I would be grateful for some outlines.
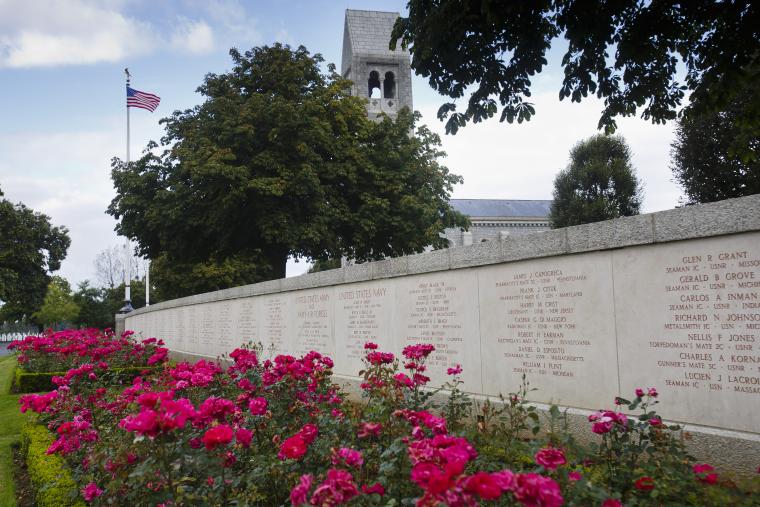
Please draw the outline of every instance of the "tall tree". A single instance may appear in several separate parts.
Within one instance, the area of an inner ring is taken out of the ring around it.
[[[553,199],[549,217],[552,228],[558,228],[639,214],[642,198],[642,189],[630,161],[630,150],[622,137],[614,136],[597,135],[575,145],[570,154],[570,164],[557,175],[554,184]]]
[[[418,74],[429,78],[430,85],[440,93],[454,99],[470,94],[464,112],[457,112],[455,102],[444,103],[437,113],[441,120],[447,119],[446,132],[453,133],[470,121],[477,122],[493,117],[498,111],[497,99],[502,107],[500,119],[508,122],[529,120],[535,111],[529,100],[532,76],[542,71],[547,62],[546,55],[554,40],[562,36],[568,44],[562,60],[564,77],[559,96],[578,102],[591,93],[605,100],[599,126],[609,133],[616,129],[616,116],[634,116],[641,107],[641,117],[660,123],[675,118],[686,89],[690,90],[691,112],[698,115],[723,109],[746,85],[756,83],[760,76],[760,4],[752,1],[693,0],[686,2],[659,0],[628,0],[612,2],[591,2],[580,0],[539,0],[528,2],[492,0],[408,0],[408,18],[399,18],[394,28],[391,47],[399,41],[412,52],[412,66]],[[757,132],[760,127],[760,90],[755,86],[748,108],[743,112],[741,120],[745,128]],[[687,71],[684,81],[677,79],[680,64]]]
[[[73,294],[73,301],[79,308],[79,312],[73,323],[79,327],[95,327],[100,328],[113,327],[114,323],[114,316],[118,308],[115,310],[109,307],[107,300],[105,296],[109,289],[103,289],[91,286],[89,280],[85,280],[77,286],[77,290]]]
[[[53,276],[48,286],[43,304],[39,310],[33,314],[34,319],[40,324],[46,327],[51,327],[58,328],[59,325],[73,323],[79,313],[79,307],[74,301],[68,281],[59,276]]]
[[[22,204],[14,204],[2,198],[3,194],[0,189],[0,303],[0,321],[19,319],[25,315],[29,317],[42,306],[50,278],[50,273],[58,270],[70,244],[67,228],[53,226],[48,216],[34,211]]]
[[[350,84],[329,65],[327,74],[321,71],[322,56],[278,44],[245,52],[229,51],[235,65],[228,74],[209,74],[198,90],[206,99],[203,104],[161,120],[166,129],[162,154],[153,153],[158,146],[151,142],[144,156],[129,166],[114,158],[112,175],[117,192],[108,212],[120,221],[117,231],[137,240],[139,255],[166,260],[164,267],[193,276],[210,268],[240,284],[284,276],[286,260],[290,255],[318,259],[345,257],[366,260],[424,251],[425,246],[445,247],[445,240],[438,235],[445,227],[466,226],[467,220],[447,204],[453,185],[462,180],[440,164],[440,139],[424,127],[415,128],[417,116],[404,109],[395,121],[388,119],[378,123],[368,120],[363,99],[349,96]]]
[[[153,303],[163,300],[179,298],[187,295],[213,291],[267,279],[271,276],[272,271],[263,259],[255,256],[233,255],[224,259],[211,258],[204,262],[194,262],[170,261],[166,255],[161,255],[151,263],[151,287],[155,287],[155,291],[151,292],[151,299]],[[141,298],[144,302],[144,288],[140,294],[133,289],[133,306],[139,309],[139,301],[134,298]]]
[[[112,288],[124,282],[124,265],[125,254],[123,245],[113,245],[97,254],[94,263],[95,268],[96,280],[100,287],[105,287]],[[132,279],[140,279],[144,278],[147,267],[147,261],[134,255],[130,255],[130,273]]]
[[[686,117],[679,120],[676,131],[676,138],[671,147],[672,167],[675,179],[684,190],[687,204],[702,203],[760,193],[760,131],[745,137],[746,132],[739,123],[742,115],[751,99],[751,93],[747,92],[732,102],[725,110],[706,117]],[[732,150],[737,144],[743,146],[749,153]]]

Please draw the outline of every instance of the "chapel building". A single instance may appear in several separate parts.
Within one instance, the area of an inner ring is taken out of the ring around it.
[[[398,45],[395,50],[389,50],[389,44],[392,30],[399,13],[347,9],[345,16],[342,55],[341,74],[352,81],[352,94],[367,99],[367,111],[369,119],[378,120],[384,113],[394,119],[399,110],[405,106],[413,110],[411,63],[410,53]],[[448,239],[450,246],[464,246],[485,241],[502,240],[509,236],[550,229],[548,217],[551,200],[465,199],[452,199],[450,203],[454,209],[468,216],[472,224],[468,232],[456,228],[446,229],[442,235]]]

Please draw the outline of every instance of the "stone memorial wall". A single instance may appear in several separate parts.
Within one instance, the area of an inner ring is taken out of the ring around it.
[[[629,395],[638,386],[655,386],[669,398],[660,412],[671,421],[740,433],[747,441],[760,442],[760,195],[744,198],[541,233],[368,264],[221,291],[158,304],[129,314],[125,326],[144,335],[160,337],[176,352],[215,357],[247,342],[262,343],[266,354],[283,353],[299,355],[313,349],[334,357],[336,375],[350,379],[360,370],[364,342],[375,341],[384,350],[398,353],[409,343],[430,343],[437,347],[428,364],[433,383],[443,383],[446,367],[462,364],[465,391],[492,396],[517,390],[524,374],[535,389],[530,400],[584,410],[607,408],[616,395]]]

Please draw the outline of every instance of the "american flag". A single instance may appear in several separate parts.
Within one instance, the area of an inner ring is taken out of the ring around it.
[[[150,93],[139,91],[128,86],[127,87],[127,107],[134,107],[146,109],[152,112],[157,108],[160,102],[160,97]]]

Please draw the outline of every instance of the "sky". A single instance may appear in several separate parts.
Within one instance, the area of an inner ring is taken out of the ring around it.
[[[158,94],[162,103],[154,113],[139,109],[131,109],[131,153],[134,160],[151,139],[158,141],[164,131],[158,121],[175,110],[189,109],[203,100],[195,91],[207,73],[223,73],[231,68],[228,48],[245,49],[278,41],[296,46],[300,44],[340,65],[345,8],[405,12],[405,1],[327,0],[36,0],[0,0],[0,187],[8,200],[22,203],[51,217],[51,223],[69,228],[72,245],[59,273],[73,284],[95,279],[94,259],[99,252],[124,241],[114,233],[115,220],[104,212],[115,194],[110,177],[111,157],[126,157],[126,129],[124,67],[131,69],[133,88]],[[423,122],[441,135],[446,166],[465,180],[455,188],[452,198],[550,199],[555,175],[568,164],[568,153],[575,143],[596,133],[602,102],[592,97],[579,104],[558,100],[561,78],[561,41],[556,41],[543,72],[533,80],[532,94],[537,116],[522,124],[500,123],[497,118],[461,129],[455,136],[445,135],[443,125],[434,115],[444,100],[421,77],[413,76],[414,107],[423,114]],[[619,131],[631,148],[634,167],[644,186],[643,213],[675,208],[682,194],[672,179],[669,155],[675,124],[655,125],[638,118],[618,119]],[[288,277],[306,272],[307,262],[288,264]]]

